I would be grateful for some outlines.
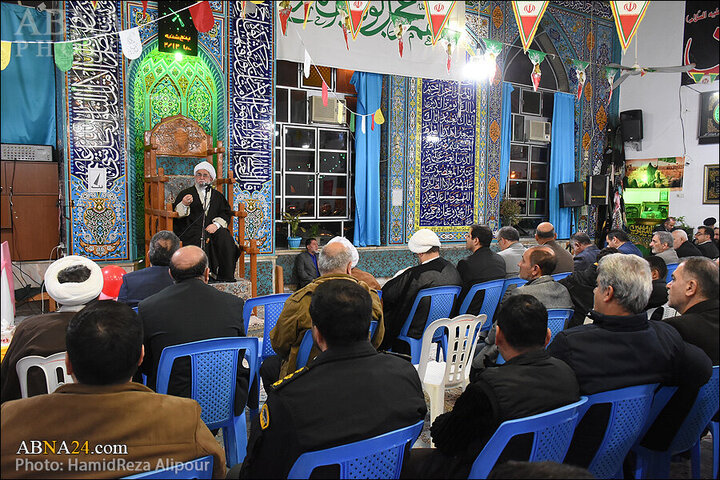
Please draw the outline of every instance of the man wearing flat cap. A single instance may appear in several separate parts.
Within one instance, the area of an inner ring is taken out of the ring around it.
[[[180,217],[174,222],[174,230],[182,242],[184,246],[193,245],[201,247],[208,255],[211,275],[219,281],[235,281],[234,275],[236,262],[239,256],[239,250],[228,228],[231,220],[232,212],[227,200],[221,192],[212,188],[212,183],[216,177],[215,168],[209,163],[204,161],[194,166],[194,185],[180,192],[174,202],[174,208]]]
[[[428,229],[420,229],[412,235],[408,243],[409,250],[416,255],[419,265],[406,269],[387,282],[382,289],[382,296],[385,327],[385,337],[379,349],[387,349],[391,348],[395,351],[409,353],[408,347],[405,342],[396,342],[395,340],[409,314],[418,291],[426,288],[450,285],[462,286],[462,280],[454,265],[440,256],[440,239],[434,232]],[[425,298],[419,304],[412,322],[408,331],[408,335],[413,338],[421,338],[423,333],[430,305],[429,298]]]
[[[65,334],[68,324],[75,314],[100,295],[103,287],[103,277],[100,267],[93,261],[82,256],[71,255],[59,259],[51,264],[46,271],[44,278],[45,287],[48,293],[59,305],[58,311],[34,316],[25,319],[17,326],[0,370],[1,382],[0,398],[2,403],[21,398],[20,386],[15,364],[22,358],[32,355],[46,356],[65,351]],[[45,375],[37,369],[31,369],[28,373],[28,396],[46,393]]]

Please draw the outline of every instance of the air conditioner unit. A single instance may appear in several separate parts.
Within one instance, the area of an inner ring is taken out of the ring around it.
[[[535,121],[530,120],[529,124],[528,141],[547,142],[551,141],[551,122]]]
[[[329,98],[328,101],[327,106],[323,105],[321,96],[311,96],[311,122],[314,123],[337,124],[342,124],[346,123],[346,116],[345,101]],[[339,109],[341,113],[337,113]]]

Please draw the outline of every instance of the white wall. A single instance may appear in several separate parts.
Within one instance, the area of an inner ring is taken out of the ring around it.
[[[620,111],[639,109],[643,111],[643,137],[641,151],[636,151],[626,147],[626,159],[640,159],[679,156],[685,156],[686,162],[682,191],[671,191],[669,195],[670,215],[684,216],[688,225],[699,226],[705,218],[712,216],[719,218],[718,205],[702,205],[703,186],[704,164],[717,164],[720,151],[717,144],[699,145],[697,140],[699,116],[699,92],[718,90],[718,80],[711,84],[680,87],[681,74],[651,73],[642,77],[636,76],[629,78],[621,85],[619,101]],[[680,65],[682,61],[683,36],[685,3],[678,1],[651,2],[636,35],[622,59],[622,65],[631,66],[636,62],[635,50],[637,42],[637,62],[642,66],[663,66]]]

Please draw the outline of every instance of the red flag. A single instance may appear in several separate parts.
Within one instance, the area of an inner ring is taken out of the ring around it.
[[[145,16],[147,13],[147,6],[148,2],[147,0],[143,0],[142,2],[143,8],[143,15]]]
[[[375,116],[373,113],[371,116],[371,130],[374,131],[375,123]]]
[[[322,97],[323,105],[326,106],[328,105],[328,86],[324,80],[323,79],[322,88]]]
[[[215,22],[213,14],[210,6],[209,1],[203,1],[189,8],[194,24],[198,32],[209,32],[213,27]]]

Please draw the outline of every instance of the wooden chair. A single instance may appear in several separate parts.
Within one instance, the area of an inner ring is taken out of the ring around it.
[[[162,168],[157,169],[157,158],[163,156],[189,158],[195,163],[204,160],[216,166],[217,176],[215,182],[218,188],[226,197],[232,208],[234,204],[233,184],[235,180],[231,171],[228,178],[223,178],[223,156],[225,152],[222,140],[213,146],[212,136],[207,134],[196,121],[181,115],[163,118],[152,130],[144,132],[144,158],[145,162],[144,177],[145,219],[145,252],[147,256],[151,237],[160,230],[173,230],[173,220],[179,216],[172,207],[172,203],[165,203],[165,184],[171,179]],[[249,254],[252,297],[257,296],[257,256],[259,252],[256,239],[245,240],[245,219],[247,215],[244,203],[238,203],[237,210],[233,210],[233,216],[238,218],[237,242],[240,247],[240,252],[238,274],[241,278],[245,278],[245,255]],[[213,157],[217,157],[217,162],[213,162]]]

